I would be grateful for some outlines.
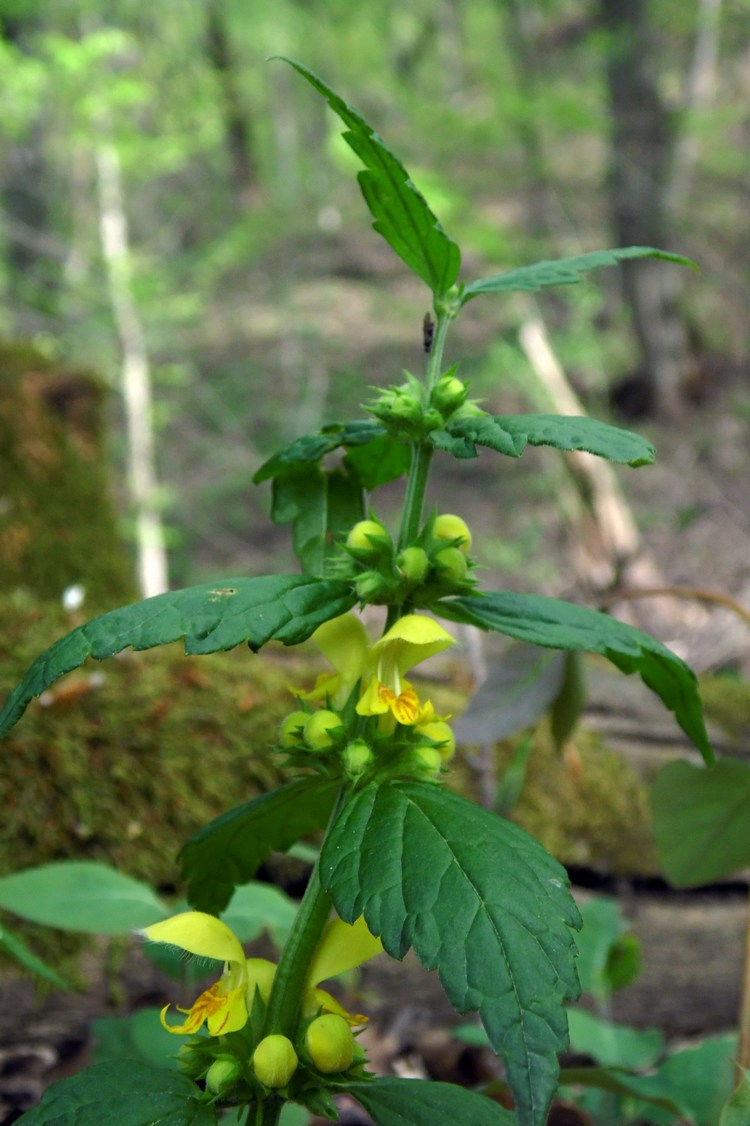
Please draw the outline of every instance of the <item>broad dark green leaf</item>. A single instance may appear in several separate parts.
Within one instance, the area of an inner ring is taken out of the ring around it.
[[[453,1084],[392,1077],[381,1077],[369,1081],[349,1084],[346,1089],[362,1106],[378,1126],[491,1126],[512,1126],[516,1121],[515,1116],[488,1098]]]
[[[366,787],[346,806],[327,837],[321,855],[321,878],[342,918],[351,922],[361,914],[392,956],[401,959],[411,945],[426,969],[437,969],[449,1000],[460,1013],[478,1009],[494,1049],[504,1057],[521,1126],[541,1126],[557,1082],[557,1053],[568,1045],[564,1001],[578,994],[571,929],[579,926],[578,912],[568,890],[565,870],[531,837],[511,823],[436,785],[390,782]]]
[[[294,551],[307,575],[322,575],[326,560],[335,546],[337,537],[348,531],[364,514],[364,501],[359,479],[344,470],[325,471],[315,464],[275,478],[273,484],[271,518],[278,524],[292,523]]]
[[[656,259],[694,267],[694,263],[685,257],[649,247],[630,246],[631,247],[591,252],[583,255],[555,260],[545,260],[532,265],[483,278],[466,285],[462,294],[462,304],[481,294],[522,291],[533,292],[552,286],[579,283],[586,272],[604,267],[617,265],[621,261],[646,258]]]
[[[630,431],[607,424],[593,418],[537,414],[522,414],[507,416],[481,416],[459,419],[430,434],[430,440],[434,446],[459,458],[472,458],[478,455],[477,445],[484,446],[511,457],[520,457],[527,445],[548,446],[563,451],[581,451],[590,453],[610,461],[635,467],[652,463],[656,454],[653,445]]]
[[[217,1121],[214,1105],[203,1101],[203,1094],[193,1082],[175,1071],[151,1066],[137,1059],[110,1060],[90,1066],[77,1074],[54,1083],[46,1090],[39,1105],[26,1113],[22,1119],[24,1126],[213,1126]]]
[[[180,853],[183,879],[187,882],[187,897],[194,908],[215,914],[221,913],[229,903],[235,886],[248,882],[255,874],[259,866],[272,850],[284,851],[300,837],[326,824],[333,806],[338,783],[312,778],[291,782],[225,813],[203,827],[186,842]]]
[[[26,970],[31,973],[43,978],[60,989],[68,991],[71,986],[51,967],[31,951],[24,942],[4,925],[0,922],[0,949],[13,958]]]
[[[443,295],[456,281],[460,267],[460,249],[445,233],[420,192],[416,188],[402,164],[359,113],[341,98],[317,76],[300,63],[287,59],[288,63],[320,93],[348,128],[343,137],[367,168],[357,176],[366,202],[374,218],[373,226],[412,271],[422,278],[437,298]]]
[[[648,687],[658,695],[666,707],[674,712],[678,722],[709,764],[715,760],[705,728],[696,679],[690,668],[665,646],[645,633],[597,611],[545,596],[520,594],[515,592],[494,592],[484,595],[468,595],[435,603],[433,610],[438,615],[543,646],[570,651],[590,651],[603,655],[626,674],[637,672]]]
[[[345,424],[330,424],[317,433],[299,438],[267,460],[255,473],[253,480],[256,484],[297,470],[302,467],[317,463],[326,455],[340,448],[350,450],[373,442],[387,435],[381,425],[373,420],[353,420]]]
[[[640,943],[634,935],[628,933],[628,925],[623,917],[620,904],[616,900],[600,895],[579,905],[583,923],[577,942],[578,950],[577,966],[583,993],[590,993],[596,1000],[600,1009],[607,1005],[613,993],[636,980],[641,970]]]
[[[664,871],[670,882],[679,887],[698,886],[729,876],[750,864],[750,762],[723,756],[708,770],[684,760],[669,762],[659,773],[652,784],[651,799],[656,845]]]
[[[138,651],[184,639],[186,654],[195,655],[230,649],[246,641],[254,652],[273,639],[292,646],[308,638],[320,624],[350,609],[357,599],[346,582],[291,575],[222,580],[170,592],[103,614],[64,636],[38,658],[0,711],[0,737],[6,734],[23,713],[28,703],[66,673],[80,666],[89,656],[101,661],[129,647]]]
[[[169,911],[148,885],[103,863],[94,861],[59,861],[20,871],[0,878],[0,907],[28,920],[61,929],[108,935],[127,934],[134,930],[167,917]]]

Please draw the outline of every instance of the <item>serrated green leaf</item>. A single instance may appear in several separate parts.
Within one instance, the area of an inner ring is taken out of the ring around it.
[[[30,921],[66,930],[109,935],[125,934],[163,918],[169,914],[166,906],[145,883],[128,876],[103,863],[92,861],[60,861],[28,869],[0,878],[0,907]]]
[[[12,957],[27,971],[43,978],[62,990],[68,991],[71,987],[56,971],[31,951],[23,941],[3,924],[0,924],[0,948]]]
[[[600,653],[626,674],[637,672],[645,684],[658,695],[666,707],[675,713],[678,723],[700,751],[707,763],[714,762],[714,754],[706,733],[696,679],[689,666],[662,644],[645,633],[597,611],[545,596],[520,594],[515,592],[494,592],[482,595],[469,595],[436,602],[432,608],[436,614],[538,645],[569,651],[586,651]]]
[[[326,839],[321,854],[321,880],[332,895],[338,913],[348,922],[362,914],[391,956],[401,959],[411,945],[426,969],[437,969],[448,998],[460,1013],[478,1009],[494,1049],[503,1055],[516,1102],[519,1126],[541,1126],[557,1082],[557,1053],[568,1044],[564,1000],[578,995],[572,932],[580,920],[562,868],[536,841],[514,825],[435,785],[390,782],[363,788],[344,809]]]
[[[46,1090],[39,1105],[26,1113],[22,1120],[25,1126],[150,1126],[213,1126],[218,1121],[213,1103],[203,1101],[203,1094],[191,1080],[174,1071],[150,1066],[136,1059],[123,1060],[111,1060],[90,1066],[77,1074],[54,1083]]]
[[[100,615],[66,635],[38,657],[0,712],[0,737],[4,736],[22,715],[28,703],[63,675],[80,666],[89,656],[101,661],[129,647],[138,651],[184,639],[185,651],[192,656],[230,649],[246,641],[254,652],[273,639],[290,646],[305,640],[324,622],[349,610],[357,600],[347,582],[291,575],[222,580],[170,592]]]
[[[361,486],[357,478],[343,470],[323,471],[316,465],[275,477],[273,483],[271,517],[276,524],[292,523],[294,551],[307,575],[322,575],[327,558],[335,546],[336,538],[346,532],[364,516],[364,502]]]
[[[373,420],[353,420],[345,424],[331,424],[325,427],[318,433],[297,438],[289,445],[271,457],[258,469],[253,478],[255,484],[298,470],[301,467],[317,463],[326,455],[340,448],[350,450],[375,441],[387,435],[382,426]]]
[[[655,841],[664,872],[671,883],[679,887],[698,886],[729,876],[750,864],[750,763],[732,757],[722,757],[708,770],[684,760],[676,760],[663,767],[652,784],[651,795]]]
[[[438,299],[456,282],[460,268],[460,248],[447,236],[422,195],[416,188],[403,165],[360,114],[340,97],[316,75],[300,63],[284,59],[321,94],[347,127],[343,137],[367,168],[358,175],[359,186],[374,219],[373,226],[412,271],[425,282]]]
[[[383,1077],[364,1082],[349,1084],[346,1089],[363,1107],[378,1126],[454,1126],[461,1123],[471,1126],[512,1126],[516,1121],[515,1116],[484,1096],[449,1083],[387,1077]]]
[[[632,432],[588,417],[564,416],[540,414],[522,414],[506,416],[481,416],[459,419],[430,434],[430,441],[434,446],[459,458],[472,458],[478,456],[477,446],[485,446],[510,457],[520,457],[527,446],[547,446],[566,452],[580,451],[590,453],[616,463],[636,467],[653,463],[655,452],[653,445]]]
[[[462,294],[462,304],[481,294],[523,291],[532,293],[547,287],[577,283],[583,280],[582,275],[589,271],[617,264],[626,260],[652,258],[696,268],[694,263],[685,257],[649,247],[631,247],[591,252],[583,255],[555,260],[545,260],[532,265],[512,270],[475,281],[466,285]]]
[[[258,867],[272,850],[284,851],[301,836],[327,823],[339,784],[317,778],[310,778],[291,782],[225,813],[203,827],[186,842],[179,855],[183,878],[187,883],[187,897],[194,908],[215,914],[221,913],[229,904],[234,887],[248,882],[255,874]]]

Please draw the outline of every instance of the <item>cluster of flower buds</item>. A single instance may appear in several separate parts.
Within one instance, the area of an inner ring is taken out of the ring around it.
[[[483,414],[476,401],[468,399],[469,386],[455,374],[456,364],[436,381],[432,389],[428,391],[422,382],[408,372],[404,372],[407,382],[384,389],[365,408],[381,422],[388,432],[398,438],[412,442],[424,441],[432,431],[442,429],[448,422]]]
[[[362,604],[404,604],[425,605],[438,598],[468,592],[475,585],[470,571],[473,565],[469,557],[471,535],[465,521],[457,515],[441,514],[430,518],[413,544],[398,552],[390,535],[382,524],[372,518],[358,522],[351,530],[345,544],[345,549],[356,569],[353,575],[357,594]]]

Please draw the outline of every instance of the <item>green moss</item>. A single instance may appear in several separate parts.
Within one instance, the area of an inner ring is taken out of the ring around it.
[[[706,717],[720,726],[729,738],[736,741],[745,740],[750,732],[750,682],[726,675],[705,675],[700,678],[700,691]]]
[[[86,589],[88,608],[95,611],[130,601],[136,595],[132,567],[116,529],[116,516],[110,493],[103,435],[103,419],[107,388],[90,373],[67,370],[51,363],[27,344],[9,344],[0,340],[0,583],[0,592],[22,587],[46,598],[58,599],[66,587],[80,582]]]
[[[512,814],[512,819],[534,836],[565,865],[585,867],[608,874],[653,874],[659,870],[653,839],[647,787],[620,755],[607,749],[598,735],[579,727],[571,747],[564,757],[557,753],[546,725],[541,724],[535,736],[535,745],[529,758],[525,783],[519,800]],[[498,745],[497,762],[499,772],[508,764],[515,747],[509,742]],[[456,771],[459,791],[472,793],[474,783],[459,762]]]

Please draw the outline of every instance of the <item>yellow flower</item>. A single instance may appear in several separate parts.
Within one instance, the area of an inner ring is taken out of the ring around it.
[[[371,647],[369,661],[372,672],[370,680],[356,707],[359,715],[384,715],[390,712],[400,724],[413,725],[433,714],[431,702],[421,704],[413,686],[404,679],[404,674],[413,666],[453,644],[455,639],[438,623],[427,616],[411,614],[399,619],[384,636]]]
[[[313,633],[311,638],[332,666],[335,672],[321,674],[310,691],[296,693],[301,699],[314,700],[328,695],[335,708],[343,706],[355,685],[365,672],[370,644],[370,638],[361,620],[351,612],[327,621]]]
[[[264,959],[246,959],[239,940],[228,926],[216,917],[197,911],[188,911],[148,927],[139,932],[150,941],[167,943],[198,956],[225,961],[224,970],[220,979],[198,997],[190,1009],[176,1008],[188,1018],[179,1025],[169,1024],[166,1019],[169,1004],[161,1012],[161,1023],[168,1032],[185,1035],[195,1034],[206,1022],[211,1036],[237,1031],[245,1025],[256,987],[264,1000],[268,1000],[276,965]],[[326,992],[317,988],[319,982],[361,964],[382,950],[380,939],[372,935],[361,918],[350,925],[335,917],[327,925],[312,961],[303,998],[303,1009],[312,1013],[322,1010],[339,1014],[351,1024],[363,1023],[366,1018],[349,1014]]]

